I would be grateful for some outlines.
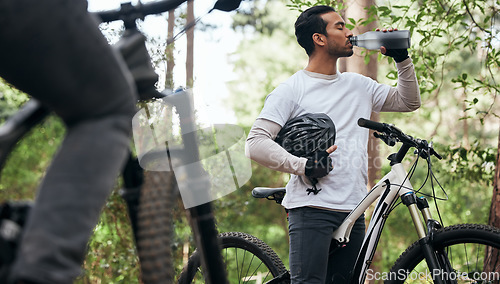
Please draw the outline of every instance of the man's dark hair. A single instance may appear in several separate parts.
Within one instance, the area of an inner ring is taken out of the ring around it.
[[[299,45],[303,47],[309,56],[313,53],[315,46],[312,37],[314,33],[326,34],[326,28],[327,24],[321,17],[321,15],[327,13],[331,12],[335,12],[335,9],[332,7],[324,5],[320,5],[309,8],[301,13],[297,19],[295,23],[295,34]]]

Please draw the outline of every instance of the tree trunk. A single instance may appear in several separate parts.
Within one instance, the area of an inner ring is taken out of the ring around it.
[[[370,55],[368,65],[365,61],[365,54],[366,50],[358,48],[354,48],[354,56],[341,60],[339,70],[349,72],[353,72],[361,74],[376,80],[377,78],[377,54]],[[375,184],[376,180],[380,178],[380,169],[381,165],[376,161],[379,161],[379,151],[378,146],[379,141],[373,137],[371,130],[368,145],[368,189],[371,189]],[[345,0],[346,6],[344,19],[353,18],[357,20],[370,18],[366,8],[375,4],[375,0]],[[353,34],[356,35],[376,29],[377,22],[373,22],[365,26],[358,26],[353,30]],[[377,264],[382,258],[381,250],[379,248],[375,254],[371,268],[375,271],[381,271]],[[378,113],[372,113],[371,118],[370,119],[378,121],[379,117]],[[370,212],[366,212],[367,216],[371,214]]]
[[[364,52],[366,52],[366,50],[359,48],[354,48],[354,56],[347,58],[341,62],[341,70],[358,73],[376,80],[377,78],[377,54],[371,54],[368,64],[366,64]],[[380,169],[381,165],[377,162],[379,159],[378,140],[374,138],[371,131],[368,144],[368,189],[371,189],[375,185],[375,181],[380,177]],[[364,0],[360,1],[350,0],[346,2],[346,7],[344,20],[348,18],[361,19],[367,19],[369,16],[365,8],[375,4],[375,0]],[[363,32],[374,30],[377,24],[375,21],[366,26],[358,26],[353,31],[354,35],[365,33]],[[380,116],[376,113],[372,113],[371,120],[378,120]]]
[[[194,77],[193,79],[194,59],[194,27],[188,29],[186,34],[187,38],[187,43],[186,66],[186,87],[191,88],[193,87]],[[187,23],[189,24],[195,20],[194,13],[194,5],[193,0],[189,0],[187,8]]]
[[[165,78],[165,88],[168,89],[173,89],[174,87],[173,75],[173,71],[175,64],[173,50],[174,52],[174,43],[172,43],[166,47],[165,53],[166,57],[167,67]],[[175,24],[175,15],[174,10],[170,10],[168,14],[168,33],[167,38],[169,39],[173,37]]]
[[[500,228],[500,134],[499,132],[498,144],[497,157],[497,161],[494,179],[493,189],[493,193],[490,211],[489,218],[489,225]],[[484,272],[492,272],[496,270],[500,264],[500,255],[499,250],[493,249],[486,251],[485,260],[496,260],[485,263]]]
[[[498,227],[500,228],[500,135],[499,133],[498,144],[497,157],[497,161],[494,179],[493,189],[493,193],[491,207],[489,217],[489,224],[493,226]]]
[[[358,73],[369,77],[375,80],[377,79],[377,54],[372,54],[367,65],[365,62],[365,56],[361,53],[367,51],[360,48],[354,48],[354,55],[341,61],[340,69],[345,71]],[[374,185],[376,179],[380,178],[380,164],[376,163],[379,155],[378,146],[378,141],[371,135],[370,135],[368,147],[368,153],[369,159],[368,172],[369,178],[368,185],[369,189]],[[361,1],[351,0],[346,2],[345,18],[353,18],[355,19],[368,18],[367,10],[365,8],[375,4],[375,0],[363,0]],[[372,22],[367,26],[356,27],[353,31],[355,35],[363,33],[367,31],[374,30],[376,26],[376,22]],[[374,120],[378,120],[379,116],[374,113],[370,118]]]

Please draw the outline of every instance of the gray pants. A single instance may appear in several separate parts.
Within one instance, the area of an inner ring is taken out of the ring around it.
[[[350,242],[344,247],[337,249],[333,254],[329,254],[329,250],[332,240],[332,233],[337,229],[348,214],[346,213],[332,211],[309,207],[302,207],[289,210],[289,225],[290,247],[290,269],[292,284],[300,284],[348,283],[351,271],[354,269],[354,265],[364,237],[365,232],[364,215],[356,221],[351,233]]]
[[[80,273],[90,235],[99,218],[100,211],[113,186],[127,155],[132,116],[135,112],[136,95],[131,76],[127,70],[122,59],[110,49],[105,38],[101,34],[94,19],[86,12],[87,4],[86,0],[0,0],[0,76],[21,90],[38,99],[62,118],[67,127],[66,136],[48,171],[38,191],[35,204],[26,226],[20,250],[11,274],[13,279],[22,279],[45,283],[71,283]]]

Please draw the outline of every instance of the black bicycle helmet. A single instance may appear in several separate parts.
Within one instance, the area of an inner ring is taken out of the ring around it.
[[[276,137],[275,141],[291,154],[300,157],[305,157],[317,150],[325,150],[334,145],[336,136],[336,131],[334,123],[329,116],[323,113],[308,113],[289,120],[282,128]]]

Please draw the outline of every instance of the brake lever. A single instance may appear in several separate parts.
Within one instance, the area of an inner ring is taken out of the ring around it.
[[[425,147],[421,147],[421,151],[417,151],[420,155],[422,158],[426,159],[432,155],[433,155],[440,160],[442,159],[442,156],[440,155],[434,150],[432,142],[428,143],[424,140],[421,140],[420,143],[424,143],[425,145]]]
[[[373,134],[375,138],[379,138],[380,139],[389,146],[395,146],[396,142],[397,142],[396,138],[390,136],[384,133],[382,133],[374,132]]]
[[[428,145],[429,155],[433,155],[440,160],[442,160],[443,157],[434,150],[433,146],[433,142],[431,140]]]
[[[440,160],[441,160],[444,158],[439,154],[431,147],[430,150],[430,154],[434,155],[434,156]]]

